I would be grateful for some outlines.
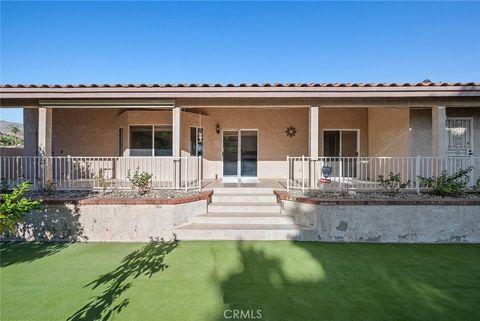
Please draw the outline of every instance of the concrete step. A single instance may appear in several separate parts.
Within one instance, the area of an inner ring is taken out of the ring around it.
[[[316,233],[314,230],[306,230],[297,225],[287,224],[280,225],[246,224],[189,224],[175,229],[174,232],[178,240],[314,240]]]
[[[269,188],[249,187],[219,187],[217,188],[213,188],[214,193],[221,194],[236,194],[234,195],[243,194],[273,194],[273,188]]]
[[[211,213],[272,213],[280,213],[281,207],[278,203],[266,202],[213,202],[208,205],[208,212]]]
[[[213,224],[271,224],[294,224],[294,217],[282,214],[274,213],[210,213],[202,215],[193,217],[191,221],[192,223]]]
[[[277,202],[276,196],[272,193],[240,193],[236,194],[224,193],[214,193],[212,196],[212,202],[269,202],[273,203]]]

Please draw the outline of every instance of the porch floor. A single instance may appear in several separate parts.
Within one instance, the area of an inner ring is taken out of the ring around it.
[[[218,179],[204,180],[202,183],[202,189],[206,190],[210,190],[218,188],[269,188],[277,190],[286,190],[286,182],[285,180],[270,178],[264,178],[260,179],[254,178],[225,178],[223,179]]]

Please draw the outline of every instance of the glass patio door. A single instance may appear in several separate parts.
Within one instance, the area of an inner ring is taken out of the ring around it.
[[[258,155],[257,132],[256,130],[227,130],[223,132],[223,177],[257,177],[257,160]]]
[[[356,177],[357,169],[357,157],[359,156],[358,147],[358,130],[324,130],[324,157],[344,157],[344,159],[341,166],[342,176],[347,177]]]
[[[223,134],[223,176],[238,176],[238,162],[239,152],[238,154],[239,146],[239,138],[238,131],[224,131]]]

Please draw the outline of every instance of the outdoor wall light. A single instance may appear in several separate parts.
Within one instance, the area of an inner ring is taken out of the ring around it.
[[[220,134],[220,126],[217,122],[216,129],[217,134]]]

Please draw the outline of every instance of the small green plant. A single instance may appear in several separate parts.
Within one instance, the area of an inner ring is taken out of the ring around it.
[[[474,191],[480,192],[480,178],[478,179],[477,180],[473,188]]]
[[[7,231],[11,233],[15,233],[17,229],[17,224],[22,222],[26,214],[30,212],[32,209],[36,209],[40,207],[42,201],[36,200],[31,200],[24,197],[24,194],[27,192],[31,185],[30,183],[25,181],[13,187],[13,192],[2,194],[2,201],[0,204],[0,235]]]
[[[445,169],[438,177],[419,177],[422,184],[423,185],[432,189],[431,192],[433,195],[444,196],[459,196],[466,191],[466,187],[470,179],[469,174],[473,168],[472,166],[458,171],[450,175]]]
[[[48,180],[45,184],[44,188],[43,186],[43,191],[45,195],[53,195],[55,193],[57,185],[54,181],[50,180]]]
[[[151,179],[153,175],[150,173],[145,171],[140,173],[138,167],[132,177],[129,169],[127,177],[130,183],[132,190],[138,190],[138,193],[141,195],[145,194],[149,189],[150,187]]]
[[[105,177],[105,169],[100,169],[97,177],[99,185],[102,189],[102,193],[105,194],[106,190],[112,186],[112,183],[111,179]]]
[[[6,179],[1,179],[0,182],[0,193],[6,193],[8,191],[9,187],[9,185]]]
[[[392,172],[390,172],[386,179],[383,175],[378,175],[378,179],[377,182],[379,182],[381,186],[385,189],[387,193],[391,195],[395,195],[398,194],[401,189],[405,189],[408,185],[410,183],[410,179],[406,182],[402,182],[401,178],[400,173],[395,174]]]

